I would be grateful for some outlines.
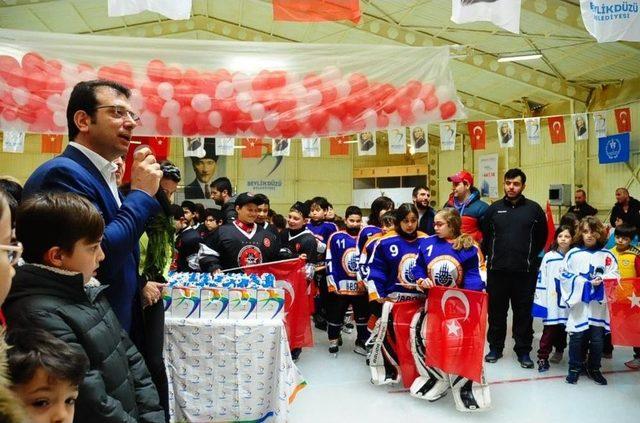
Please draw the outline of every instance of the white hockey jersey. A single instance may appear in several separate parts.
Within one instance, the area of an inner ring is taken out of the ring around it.
[[[532,312],[533,318],[541,318],[544,325],[566,324],[569,308],[561,300],[560,278],[563,271],[564,255],[557,251],[548,251],[543,258],[538,275]]]
[[[616,257],[610,251],[603,249],[587,249],[583,247],[578,247],[570,250],[565,257],[563,266],[564,268],[560,278],[562,303],[570,308],[566,328],[567,332],[581,332],[587,330],[590,325],[604,327],[606,331],[610,331],[609,316],[603,284],[594,287],[591,282],[594,278],[599,277],[603,279],[618,279],[619,275]]]

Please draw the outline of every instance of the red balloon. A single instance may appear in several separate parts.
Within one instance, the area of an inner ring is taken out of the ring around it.
[[[163,80],[163,76],[165,68],[165,65],[163,61],[156,59],[150,61],[147,66],[146,72],[148,78],[152,81],[156,82],[160,82]]]
[[[320,92],[322,96],[322,102],[321,104],[326,106],[334,102],[337,98],[337,91],[335,87],[328,85],[320,88]]]
[[[407,97],[399,97],[396,104],[397,104],[397,109],[398,113],[402,119],[407,119],[413,116],[411,106],[411,99]]]
[[[182,80],[183,76],[182,77],[182,72],[176,67],[169,67],[164,69],[162,76],[162,80],[163,80],[170,83],[174,85],[174,86],[179,84]]]
[[[16,69],[20,68],[20,64],[14,57],[5,55],[0,55],[0,72],[11,72],[15,70]]]
[[[429,96],[422,98],[422,100],[425,106],[425,111],[429,111],[433,110],[437,107],[439,102],[437,97],[434,95],[429,95]]]
[[[18,109],[18,118],[24,122],[31,124],[35,122],[37,117],[36,110],[28,108],[27,106]]]
[[[290,138],[297,134],[299,130],[299,126],[298,122],[294,119],[280,119],[276,129],[279,129],[283,136],[287,138]]]
[[[263,123],[261,122],[255,122],[251,125],[250,129],[252,133],[258,137],[262,137],[266,135],[267,131]]]
[[[262,91],[269,90],[270,76],[270,72],[266,70],[262,70],[254,77],[251,83],[252,89],[255,91]]]
[[[285,113],[291,111],[295,109],[297,105],[297,101],[291,96],[287,96],[283,95],[279,100],[280,101],[277,101],[275,109],[280,113]]]
[[[24,86],[24,72],[21,68],[17,68],[12,71],[4,73],[5,72],[0,72],[0,77],[3,77],[7,83],[9,85],[13,87],[20,87]]]
[[[287,83],[287,76],[286,72],[282,71],[272,71],[268,77],[268,85],[269,89],[277,89],[285,87]]]
[[[406,85],[404,90],[409,97],[413,99],[417,98],[420,94],[422,89],[422,85],[419,81],[411,80]]]
[[[46,89],[47,93],[50,94],[57,93],[61,93],[65,88],[66,84],[64,80],[60,77],[58,76],[51,76],[47,82]]]
[[[307,122],[302,123],[300,127],[300,134],[305,137],[311,137],[316,131],[311,123],[307,121]],[[319,132],[322,128],[321,128],[317,131]]]
[[[395,92],[390,95],[384,98],[381,103],[381,107],[384,112],[388,114],[392,113],[396,110],[397,106],[398,100],[401,97],[396,93]]]
[[[224,69],[218,69],[215,73],[221,82],[223,80],[231,82],[232,78],[232,76],[230,72],[228,70]]]
[[[232,122],[225,120],[223,120],[223,122],[220,128],[221,132],[227,135],[235,135],[237,131],[237,129],[236,125]]]
[[[357,94],[351,94],[346,100],[346,113],[352,116],[356,116],[362,113],[365,108],[364,101],[364,96]]]
[[[156,96],[158,95],[157,90],[157,88],[158,84],[154,82],[150,81],[145,81],[141,86],[140,90],[142,94],[143,97]]]
[[[156,95],[145,96],[145,106],[146,110],[148,110],[153,113],[159,115],[161,111],[164,104],[164,101],[161,99]]]
[[[383,114],[379,114],[377,117],[377,127],[380,128],[384,128],[388,127],[389,123],[389,119],[387,115]]]
[[[215,96],[216,88],[219,81],[214,73],[205,71],[201,75],[200,79],[197,82],[197,92],[203,93],[207,95],[212,98],[216,97]]]
[[[346,105],[347,99],[338,99],[338,100],[331,104],[326,110],[331,114],[339,119],[342,119],[347,114],[347,110]]]
[[[47,81],[49,77],[47,73],[43,71],[39,70],[35,70],[30,73],[25,75],[25,85],[28,90],[32,92],[35,92],[43,90],[47,87]]]
[[[329,118],[329,113],[322,109],[318,109],[312,111],[309,117],[308,122],[315,131],[319,132],[323,129],[327,122]]]
[[[204,113],[198,113],[195,120],[195,123],[199,134],[210,135],[215,135],[218,131],[218,129],[213,127],[210,123],[208,118],[209,112]]]
[[[201,77],[202,77],[199,71],[190,68],[185,71],[183,77],[183,82],[189,84],[194,87],[198,87]]]
[[[76,66],[76,68],[78,73],[81,73],[87,71],[93,71],[94,69],[92,65],[85,63],[81,63]]]
[[[182,134],[185,136],[192,136],[197,134],[198,132],[198,128],[194,119],[194,121],[189,124],[184,123],[182,129]]]
[[[182,121],[185,126],[190,125],[195,122],[196,114],[195,110],[190,106],[185,106],[187,105],[183,106],[182,106],[178,114]]]
[[[322,80],[317,74],[313,73],[308,73],[303,79],[303,85],[308,89],[306,90],[317,89],[322,85]]]
[[[43,110],[38,113],[37,114],[35,122],[32,124],[30,129],[36,132],[46,132],[51,130],[55,127],[52,118],[52,113]]]
[[[193,89],[191,85],[184,83],[182,83],[174,86],[174,99],[179,102],[182,106],[186,106],[191,104],[191,100],[194,94],[195,94]]]
[[[42,97],[36,94],[31,94],[29,97],[29,101],[25,107],[38,113],[43,112],[42,108],[46,110],[46,100]],[[47,113],[49,112],[44,112]]]
[[[167,135],[171,134],[171,129],[169,126],[169,119],[167,118],[162,117],[158,116],[156,122],[156,129],[160,135]]]
[[[348,80],[351,86],[351,93],[355,93],[367,89],[368,85],[368,81],[366,77],[362,74],[358,73],[353,73],[355,74],[350,75]]]
[[[53,60],[48,60],[46,63],[46,70],[49,75],[54,76],[59,76],[62,70],[62,64],[59,60],[51,59]]]
[[[240,130],[245,131],[247,131],[251,126],[252,122],[252,118],[251,117],[248,113],[240,112],[239,113],[236,121],[236,125]]]
[[[422,97],[426,97],[431,95],[435,95],[435,90],[436,92],[435,86],[432,84],[424,84],[422,87]]]
[[[5,107],[4,111],[2,113],[2,117],[7,121],[13,121],[17,119],[18,117],[18,112],[17,108],[11,107]]]
[[[441,118],[444,120],[448,120],[454,116],[456,115],[457,109],[456,103],[452,101],[448,101],[440,105],[440,110]]]
[[[33,52],[29,52],[22,57],[21,63],[24,70],[29,73],[36,71],[46,71],[46,63],[43,57],[37,53]]]

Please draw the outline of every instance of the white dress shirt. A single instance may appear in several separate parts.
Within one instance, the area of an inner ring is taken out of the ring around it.
[[[95,166],[103,177],[110,189],[119,208],[122,204],[119,196],[115,173],[117,169],[117,165],[107,160],[95,152],[80,144],[72,141],[68,145],[75,147],[85,155]]]

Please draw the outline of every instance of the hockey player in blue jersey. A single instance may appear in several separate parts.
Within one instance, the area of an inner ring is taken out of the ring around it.
[[[357,276],[359,281],[367,285],[369,270],[368,271],[369,259],[379,239],[395,231],[396,220],[395,211],[388,211],[380,218],[381,224],[381,232],[371,235],[367,240],[362,249],[359,250],[358,269]],[[370,304],[379,304],[377,301]]]
[[[440,286],[482,291],[486,288],[486,270],[484,257],[478,246],[470,235],[461,233],[462,223],[460,215],[455,209],[445,209],[436,214],[434,220],[435,236],[420,240],[418,257],[412,272],[420,291],[428,292],[431,287]],[[420,375],[413,383],[410,389],[411,396],[430,401],[435,401],[443,397],[450,388],[452,390],[456,407],[460,411],[478,411],[490,407],[490,396],[488,384],[479,384],[461,376],[445,373],[440,369],[427,366],[425,362],[425,350],[430,347],[425,344],[424,335],[429,314],[422,309],[414,317],[410,331],[412,350],[418,371]]]
[[[398,382],[399,378],[397,355],[393,347],[395,343],[395,337],[392,330],[386,330],[393,327],[391,312],[393,302],[425,298],[424,294],[418,291],[411,270],[417,257],[419,241],[428,235],[417,231],[418,221],[418,212],[414,204],[404,203],[395,211],[397,222],[394,232],[381,237],[374,246],[368,266],[369,274],[367,280],[369,299],[372,303],[372,312],[378,317],[369,344],[370,348],[369,361],[372,383],[379,385]]]
[[[607,234],[603,224],[596,217],[586,216],[579,224],[576,247],[570,250],[565,257],[563,266],[564,270],[560,278],[562,301],[569,309],[566,329],[569,334],[569,370],[566,382],[575,385],[585,364],[587,376],[600,386],[608,384],[600,370],[605,331],[610,331],[609,316],[603,284],[604,279],[619,279],[617,260],[611,252],[603,248],[607,239]],[[585,363],[585,349],[588,349],[588,359]]]
[[[369,238],[374,235],[382,232],[382,224],[381,219],[384,214],[395,209],[394,201],[385,196],[380,196],[371,203],[370,210],[370,214],[368,220],[367,225],[363,227],[358,235],[357,241],[358,251],[362,251]]]
[[[327,266],[327,284],[329,293],[327,297],[327,308],[329,348],[330,353],[337,354],[339,347],[339,339],[345,315],[350,304],[353,308],[357,331],[357,335],[354,352],[362,355],[366,355],[365,343],[369,336],[367,325],[369,314],[366,287],[357,281],[356,273],[358,265],[358,252],[356,242],[356,237],[360,229],[362,218],[361,208],[355,206],[351,206],[346,209],[345,216],[346,229],[332,234],[328,241],[326,258]]]
[[[562,225],[555,231],[555,239],[549,250],[544,256],[539,270],[532,310],[533,317],[542,319],[544,327],[540,340],[538,354],[538,372],[546,372],[550,367],[549,362],[557,363],[561,361],[567,342],[566,326],[568,311],[568,307],[561,302],[560,279],[563,270],[564,257],[571,247],[575,236],[575,226]],[[549,359],[552,347],[556,347],[554,355]]]

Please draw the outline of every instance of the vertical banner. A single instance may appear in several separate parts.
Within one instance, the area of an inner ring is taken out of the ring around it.
[[[204,141],[204,137],[183,137],[183,153],[184,157],[205,157]]]
[[[200,157],[188,156],[184,157],[183,181],[185,185],[184,191],[185,199],[210,199],[210,184],[218,177],[226,175],[226,163],[224,158],[220,158],[216,153],[215,138],[199,138],[202,142],[202,151],[205,153]]]
[[[451,151],[455,150],[456,129],[456,122],[446,122],[440,123],[439,130],[440,133],[441,151]]]
[[[262,155],[263,140],[258,138],[246,138],[242,140],[242,158],[260,158]]]
[[[618,133],[627,132],[631,132],[631,119],[630,108],[623,108],[621,109],[616,109],[614,113],[615,113],[616,122],[618,131]]]
[[[24,153],[25,134],[24,132],[12,131],[4,131],[3,144],[3,152],[10,153]]]
[[[366,131],[358,134],[358,156],[376,156],[376,131]]]
[[[605,137],[599,139],[599,163],[602,164],[628,162],[630,157],[630,134],[627,132],[621,134],[617,134]]]
[[[486,146],[486,125],[485,121],[474,121],[467,123],[471,146],[472,150],[484,150]]]
[[[532,118],[525,118],[525,126],[528,140],[529,144],[534,145],[540,144],[540,117],[534,117]]]
[[[281,156],[285,157],[290,157],[291,139],[285,138],[277,138],[272,140],[272,155],[276,157]]]
[[[501,148],[510,148],[514,147],[514,120],[498,120],[497,123],[498,136],[499,144]]]
[[[607,112],[602,111],[600,112],[593,112],[594,130],[597,138],[607,137]]]
[[[500,27],[513,33],[519,33],[520,25],[520,18],[521,0],[452,0],[452,13],[451,20],[458,24],[473,22],[484,21],[491,22]]]
[[[411,128],[411,146],[413,149],[413,153],[428,153],[429,146],[427,140],[427,136],[428,132],[426,124],[423,126],[415,126]]]
[[[329,138],[330,146],[330,156],[349,155],[349,143],[345,142],[350,140],[350,136],[338,136]]]
[[[235,148],[235,138],[230,138],[216,138],[215,143],[215,148],[217,156],[233,156]]]
[[[623,278],[619,280],[605,280],[605,290],[607,298],[607,304],[610,312],[612,345],[616,345],[636,347],[640,346],[640,278]]]
[[[406,128],[397,128],[388,130],[388,134],[389,154],[405,154],[407,145],[406,138]]]
[[[316,137],[314,138],[302,138],[302,157],[321,157],[321,137]]]
[[[41,134],[41,153],[48,153],[59,154],[62,150],[63,135],[49,134]]]
[[[403,301],[395,303],[391,311],[393,319],[393,327],[396,340],[396,350],[403,386],[408,389],[419,375],[412,352],[410,338],[410,330],[413,317],[425,305],[424,300],[415,300],[411,301]]]
[[[483,197],[488,197],[492,199],[495,199],[499,197],[498,190],[498,154],[490,154],[486,155],[480,156],[479,161],[479,167],[480,171],[479,178],[479,185],[482,198]]]
[[[585,113],[576,114],[572,115],[574,134],[576,140],[587,140],[589,136],[588,127],[588,115]]]
[[[286,170],[283,156],[276,156],[269,154],[265,154],[258,160],[240,160],[239,165],[238,174],[243,176],[238,183],[239,187],[238,192],[248,191],[266,194],[272,202],[288,201],[285,197],[285,191],[284,182],[286,179]],[[271,146],[272,142],[267,144]]]
[[[553,144],[566,142],[566,137],[564,123],[564,116],[555,116],[547,118],[550,135],[551,141]]]

